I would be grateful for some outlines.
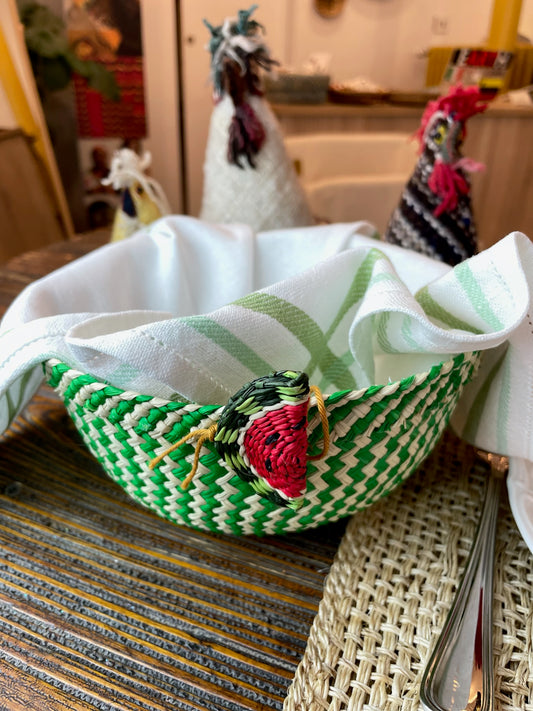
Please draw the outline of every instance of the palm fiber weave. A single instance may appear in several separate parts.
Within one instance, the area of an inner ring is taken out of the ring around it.
[[[176,523],[210,531],[238,534],[280,534],[313,527],[344,517],[377,501],[408,477],[431,451],[445,427],[465,384],[475,372],[480,354],[461,354],[422,373],[398,381],[354,391],[339,391],[324,398],[331,444],[326,458],[307,462],[307,486],[303,505],[297,510],[281,506],[262,497],[223,462],[210,441],[202,444],[198,469],[189,487],[184,491],[180,485],[191,472],[195,456],[195,444],[188,442],[166,455],[152,470],[148,467],[151,461],[194,430],[211,427],[221,416],[221,406],[178,403],[119,389],[57,361],[47,361],[46,370],[48,383],[57,391],[88,447],[110,476],[138,502]],[[323,436],[322,423],[315,404],[310,404],[307,431],[310,457],[320,452]]]
[[[486,465],[476,460],[473,450],[447,432],[440,446],[413,477],[389,497],[351,518],[327,579],[324,592],[304,654],[284,704],[284,711],[412,711],[419,708],[419,690],[423,671],[443,625],[470,549],[484,492]],[[533,707],[533,619],[530,611],[533,594],[533,559],[513,520],[505,499],[500,506],[496,544],[493,621],[494,625],[493,642],[495,681],[495,709],[531,711]]]

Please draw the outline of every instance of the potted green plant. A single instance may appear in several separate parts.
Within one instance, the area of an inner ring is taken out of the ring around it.
[[[109,99],[116,100],[120,99],[120,92],[114,76],[105,66],[97,62],[80,58],[71,48],[68,41],[65,24],[61,18],[41,3],[18,0],[20,18],[24,28],[24,37],[39,93],[42,95],[47,92],[60,90],[69,86],[74,72],[86,79],[90,86]]]

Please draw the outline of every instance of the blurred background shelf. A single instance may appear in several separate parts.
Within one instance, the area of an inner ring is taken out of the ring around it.
[[[526,106],[513,106],[497,100],[485,112],[470,119],[464,154],[486,165],[485,170],[471,176],[473,203],[478,228],[480,247],[487,248],[513,230],[522,231],[531,238],[533,233],[533,108]],[[387,104],[357,105],[328,103],[314,106],[278,104],[272,106],[286,137],[305,134],[347,132],[352,133],[399,132],[411,135],[418,128],[425,104],[415,105],[393,105]]]

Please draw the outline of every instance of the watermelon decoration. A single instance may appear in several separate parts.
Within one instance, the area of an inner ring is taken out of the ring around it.
[[[301,507],[306,489],[307,447],[307,415],[310,393],[308,377],[305,373],[286,370],[253,380],[238,391],[228,402],[221,415],[213,442],[218,453],[228,466],[253,487],[256,492],[279,505],[297,509]]]

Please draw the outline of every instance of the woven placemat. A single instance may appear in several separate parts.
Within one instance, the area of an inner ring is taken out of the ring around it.
[[[392,495],[367,510],[354,515],[350,521],[325,584],[324,595],[311,630],[307,646],[284,704],[284,711],[406,711],[420,708],[419,689],[424,668],[444,622],[470,549],[482,500],[487,469],[476,457],[472,449],[447,432],[439,446],[419,471]],[[533,560],[513,521],[505,496],[500,509],[496,547],[494,609],[495,708],[533,710]]]

